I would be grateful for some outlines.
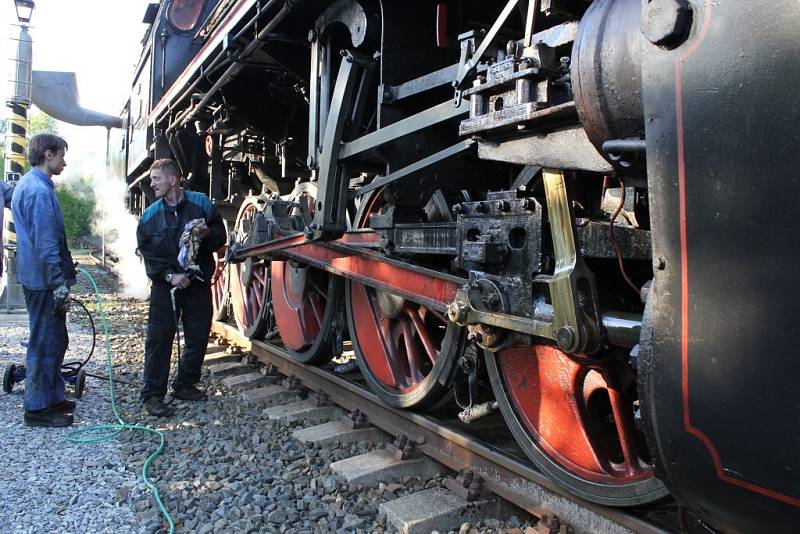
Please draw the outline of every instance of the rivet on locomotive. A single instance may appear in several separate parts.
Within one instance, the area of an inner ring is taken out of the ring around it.
[[[236,323],[249,337],[279,338],[298,361],[321,365],[351,346],[367,385],[391,406],[421,410],[455,397],[469,420],[498,407],[520,446],[538,468],[580,499],[613,506],[638,506],[674,498],[707,528],[728,532],[787,530],[800,521],[800,397],[795,382],[800,370],[796,346],[795,239],[800,233],[796,204],[800,150],[796,149],[799,114],[791,89],[800,86],[800,10],[786,2],[707,0],[164,0],[147,10],[148,34],[124,116],[127,127],[118,164],[129,185],[131,210],[138,213],[153,200],[145,171],[153,158],[172,157],[180,164],[186,187],[207,193],[227,219],[232,243],[220,252],[214,290],[217,319],[232,311]]]

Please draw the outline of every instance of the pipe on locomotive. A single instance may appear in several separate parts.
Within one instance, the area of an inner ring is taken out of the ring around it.
[[[606,335],[605,340],[611,345],[628,348],[633,347],[639,343],[643,316],[641,314],[619,311],[601,311],[601,322]],[[552,323],[554,319],[553,305],[542,301],[535,303],[534,315],[535,320]]]
[[[167,129],[166,134],[169,135],[178,128],[182,127],[192,120],[196,113],[200,110],[209,102],[216,92],[232,78],[245,68],[244,64],[234,62],[204,95],[199,102],[182,113]],[[262,44],[262,42],[275,27],[291,12],[301,7],[302,2],[286,1],[284,5],[268,23],[260,30],[255,39],[248,44],[239,56],[246,57]],[[267,10],[280,0],[272,0],[264,7],[263,11]]]
[[[191,95],[198,85],[219,68],[230,62],[230,60],[220,63],[220,60],[227,59],[227,54],[224,50],[213,59],[206,69],[204,76],[200,76],[191,84],[162,112],[162,116],[170,113],[187,98]],[[278,0],[272,0],[261,9],[259,9],[258,13],[246,23],[244,27],[229,41],[236,42],[257,22],[263,17]]]

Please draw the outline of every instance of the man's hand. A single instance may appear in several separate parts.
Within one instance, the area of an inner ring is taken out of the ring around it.
[[[208,236],[210,232],[208,227],[205,223],[201,223],[193,227],[192,232],[201,239],[203,239]]]
[[[190,286],[191,281],[186,274],[178,273],[172,274],[172,276],[170,281],[171,285],[180,289],[185,289]]]
[[[66,284],[62,284],[53,291],[54,306],[53,313],[56,315],[65,315],[69,309],[70,305],[70,294],[68,286]]]

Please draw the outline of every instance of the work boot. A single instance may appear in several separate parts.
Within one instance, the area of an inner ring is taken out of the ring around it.
[[[76,406],[76,402],[65,399],[51,406],[50,409],[59,413],[73,412]]]
[[[74,420],[72,414],[61,413],[50,408],[31,411],[25,409],[24,418],[24,425],[34,427],[66,427],[73,424]]]
[[[155,397],[149,397],[144,402],[144,407],[148,414],[157,417],[165,417],[171,415],[174,410],[165,404],[162,399]]]
[[[192,385],[192,386],[183,387],[175,389],[172,396],[177,399],[189,401],[203,401],[207,400],[207,394],[203,391]]]

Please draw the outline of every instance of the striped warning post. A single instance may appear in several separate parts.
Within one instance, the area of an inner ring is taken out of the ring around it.
[[[26,105],[8,101],[8,113],[5,144],[5,162],[4,177],[6,181],[15,182],[24,174],[27,143],[27,132],[28,122]],[[11,211],[7,209],[4,215],[5,225],[4,234],[6,244],[16,244],[16,233]]]
[[[24,174],[25,160],[25,154],[27,147],[27,128],[28,124],[27,113],[27,107],[21,104],[15,103],[8,103],[9,114],[7,122],[6,137],[6,148],[5,155],[6,159],[5,168],[5,176],[7,181],[14,181]]]

